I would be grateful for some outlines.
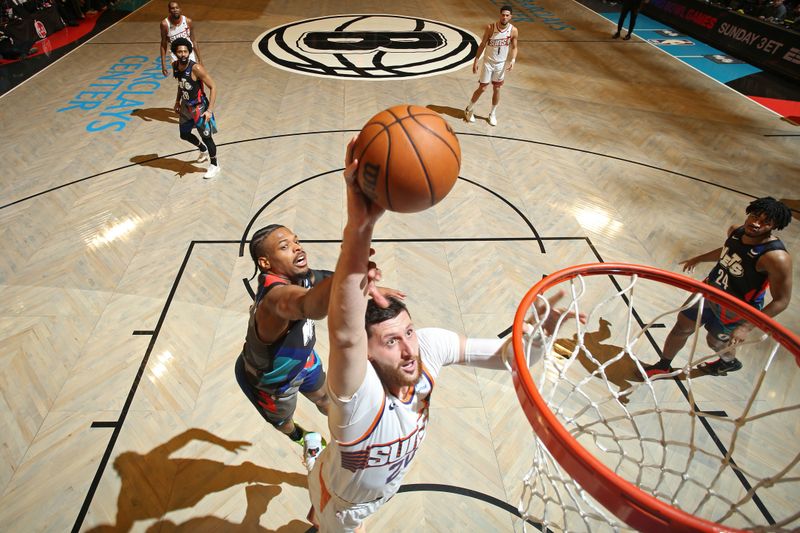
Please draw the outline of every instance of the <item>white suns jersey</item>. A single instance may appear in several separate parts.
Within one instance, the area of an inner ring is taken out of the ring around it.
[[[494,63],[501,63],[506,61],[512,37],[513,26],[509,23],[504,30],[499,30],[496,22],[493,26],[493,33],[487,43],[484,53],[485,60]]]
[[[425,328],[417,331],[419,341],[422,372],[419,380],[406,398],[397,398],[386,392],[372,365],[368,364],[365,379],[356,394],[347,402],[338,401],[331,393],[332,404],[329,413],[329,426],[334,440],[323,452],[320,457],[323,490],[333,494],[350,503],[364,503],[395,494],[409,466],[425,436],[430,398],[435,381],[442,367],[458,361],[460,348],[459,335],[451,331],[435,328]]]
[[[168,41],[168,50],[172,57],[172,61],[176,61],[177,58],[171,51],[170,45],[175,39],[183,37],[193,42],[191,38],[191,31],[188,25],[186,16],[181,15],[179,23],[173,26],[168,16],[165,20],[168,25],[167,37]],[[190,60],[197,62],[194,50],[190,53]]]

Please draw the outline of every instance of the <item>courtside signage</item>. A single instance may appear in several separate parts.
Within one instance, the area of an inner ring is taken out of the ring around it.
[[[472,63],[479,44],[478,37],[466,30],[444,23],[421,18],[386,14],[345,14],[298,21],[267,30],[253,42],[253,51],[267,63],[282,70],[319,77],[360,80],[385,80],[410,79],[436,75],[454,71]]]

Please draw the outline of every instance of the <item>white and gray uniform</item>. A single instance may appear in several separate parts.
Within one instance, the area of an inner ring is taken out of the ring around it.
[[[175,39],[183,37],[194,43],[191,37],[191,31],[188,25],[186,16],[181,15],[180,21],[175,25],[172,24],[169,17],[164,18],[168,25],[167,37],[168,41],[167,49],[171,56],[173,62],[177,61],[177,57],[171,50],[171,44]],[[197,62],[197,60],[194,49],[193,49],[188,58],[192,61]]]
[[[506,62],[512,38],[513,26],[509,22],[503,30],[498,29],[496,22],[493,26],[493,34],[489,39],[484,50],[484,56],[483,64],[479,81],[482,84],[488,84],[491,82],[499,84],[503,82],[506,69]]]
[[[435,328],[424,328],[417,331],[422,371],[419,381],[413,386],[405,398],[398,398],[387,392],[371,364],[368,364],[364,381],[350,400],[342,401],[329,392],[331,403],[328,417],[333,441],[323,452],[309,475],[309,490],[322,533],[353,531],[368,516],[373,513],[396,493],[409,466],[426,434],[430,396],[441,367],[458,362],[460,354],[460,337],[456,332]]]

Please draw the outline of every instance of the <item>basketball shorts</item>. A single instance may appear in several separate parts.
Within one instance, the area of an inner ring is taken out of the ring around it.
[[[722,342],[728,342],[733,331],[744,322],[736,315],[713,302],[706,301],[703,310],[700,322],[709,333],[718,340]],[[681,314],[691,320],[696,321],[699,308],[699,303],[681,312]]]
[[[366,518],[373,514],[395,494],[393,493],[372,501],[364,503],[353,503],[340,499],[334,494],[329,492],[325,486],[321,468],[323,461],[318,459],[308,477],[308,485],[311,502],[315,512],[315,518],[319,525],[319,533],[352,533],[359,527]]]
[[[494,86],[498,87],[502,85],[504,81],[505,70],[505,62],[493,63],[488,61],[484,61],[482,67],[479,80],[479,83],[483,85],[487,85],[491,82]]]
[[[202,115],[208,108],[209,102],[205,96],[195,105],[189,105],[185,102],[181,102],[179,117],[179,129],[182,134],[186,134],[191,133],[192,129],[197,128],[202,137],[208,137],[204,133],[200,120]]]
[[[241,389],[256,409],[266,421],[275,427],[280,426],[292,419],[296,406],[298,392],[306,394],[314,392],[322,388],[325,383],[325,374],[320,360],[316,353],[312,352],[314,363],[301,370],[299,374],[290,382],[268,388],[257,387],[252,383],[252,379],[246,371],[243,353],[238,356],[235,366],[236,379]]]

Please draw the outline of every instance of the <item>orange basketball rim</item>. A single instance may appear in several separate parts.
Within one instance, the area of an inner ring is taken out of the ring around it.
[[[573,266],[556,272],[542,279],[529,290],[518,307],[513,326],[513,346],[512,377],[519,401],[536,434],[562,468],[580,484],[582,488],[614,515],[636,530],[652,532],[717,532],[740,531],[687,513],[647,493],[615,473],[589,452],[569,433],[548,406],[535,385],[526,360],[523,335],[523,325],[536,298],[560,283],[580,276],[617,275],[638,277],[669,284],[692,293],[700,293],[708,300],[734,310],[740,316],[756,325],[791,352],[800,367],[800,338],[765,314],[716,288],[688,277],[648,266],[619,263],[598,263]]]

